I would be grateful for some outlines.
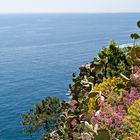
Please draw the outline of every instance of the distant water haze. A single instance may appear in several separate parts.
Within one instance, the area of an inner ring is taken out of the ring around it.
[[[71,76],[73,72],[79,73],[79,68],[82,64],[90,62],[97,55],[97,51],[103,47],[107,46],[107,42],[112,38],[120,44],[124,44],[134,42],[129,38],[131,32],[139,32],[139,30],[136,26],[136,21],[139,20],[140,13],[130,14],[132,13],[126,14],[119,13],[121,14],[32,14],[23,14],[5,15],[1,14],[0,17],[0,140],[28,140],[31,138],[22,134],[21,131],[22,127],[20,123],[21,119],[20,114],[29,110],[36,103],[42,100],[46,96],[55,96],[61,99],[67,100],[68,98],[66,95],[68,86],[71,82]],[[38,137],[37,135],[33,137],[34,140]]]
[[[1,0],[0,3],[0,13],[101,13],[110,12],[108,13],[117,12],[140,12],[140,7],[139,9],[140,1],[138,0]]]

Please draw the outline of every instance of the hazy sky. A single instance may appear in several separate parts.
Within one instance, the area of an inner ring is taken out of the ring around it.
[[[140,0],[0,0],[0,13],[25,13],[32,12],[30,13],[50,12],[55,12],[53,13],[60,12],[80,12],[85,13],[85,12],[89,13],[96,12],[140,12]]]

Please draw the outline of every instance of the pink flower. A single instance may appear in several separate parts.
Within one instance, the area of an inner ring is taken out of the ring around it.
[[[95,114],[96,117],[100,117],[101,111],[102,110],[98,110]]]
[[[112,121],[111,118],[105,118],[105,123],[110,126],[112,125]]]
[[[83,133],[81,133],[82,140],[91,140],[91,138],[90,134],[89,134],[85,132]]]
[[[139,77],[140,77],[140,68],[135,74]]]
[[[128,126],[131,124],[130,121],[131,120],[127,120],[123,123]]]
[[[90,121],[93,125],[98,122],[97,116],[96,118],[94,113],[93,116],[92,116]]]
[[[139,69],[140,71],[140,69],[136,64],[134,67],[134,71],[137,72]]]
[[[104,96],[99,96],[97,100],[98,105],[101,106],[104,102],[105,99]]]
[[[113,113],[113,115],[112,115],[116,122],[120,121],[123,117],[124,116],[120,113]]]
[[[123,105],[118,105],[117,108],[120,112],[124,107]]]
[[[126,91],[124,93],[123,102],[125,106],[126,104],[126,107],[128,107],[136,100],[140,98],[140,93],[138,93],[137,88],[133,87],[131,87],[130,92]]]
[[[140,136],[139,137],[138,135],[137,140],[140,140]]]
[[[131,87],[130,96],[132,96],[136,94],[137,93],[137,89],[135,87]]]
[[[75,104],[78,103],[74,100],[70,100],[69,104],[71,109],[75,108]]]
[[[73,126],[77,124],[77,120],[75,119],[74,118],[71,122],[71,126],[72,124]]]

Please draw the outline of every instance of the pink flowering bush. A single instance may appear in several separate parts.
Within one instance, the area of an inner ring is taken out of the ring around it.
[[[138,93],[138,89],[136,87],[132,87],[131,86],[130,91],[124,91],[123,94],[124,94],[123,97],[123,103],[126,107],[127,108],[136,100],[140,98],[140,93]]]
[[[91,116],[90,123],[94,126],[98,124],[98,130],[105,129],[109,134],[112,140],[113,139],[123,139],[123,133],[126,133],[122,126],[124,125],[122,121],[126,116],[127,116],[129,107],[137,100],[140,99],[140,94],[139,90],[140,86],[140,68],[138,67],[134,67],[135,71],[134,73],[130,75],[130,81],[126,81],[127,85],[123,88],[125,89],[124,91],[119,93],[117,92],[108,92],[106,97],[104,101],[101,102],[101,100],[99,97],[99,101],[97,98],[97,103],[99,107],[98,110],[92,110]],[[125,122],[128,128],[129,128],[129,121],[127,121]]]

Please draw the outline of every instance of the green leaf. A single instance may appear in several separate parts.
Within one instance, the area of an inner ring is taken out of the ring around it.
[[[122,84],[117,84],[117,88],[119,89],[124,88],[126,87]]]
[[[128,80],[129,82],[130,79],[126,77],[126,76],[121,73],[120,72],[120,76],[126,80]]]
[[[139,39],[140,37],[137,33],[133,33],[129,36],[133,39]]]
[[[138,20],[137,25],[140,29],[140,21],[139,22]]]
[[[60,117],[63,122],[65,122],[66,119],[64,115],[61,115]]]
[[[99,134],[94,136],[94,140],[110,140],[110,136],[108,132],[106,131],[108,130],[99,130],[98,133]]]
[[[94,132],[94,129],[92,124],[89,124],[86,120],[85,122],[85,128],[90,132]]]
[[[100,93],[95,92],[91,92],[91,94],[90,92],[88,96],[89,98],[94,97]]]

